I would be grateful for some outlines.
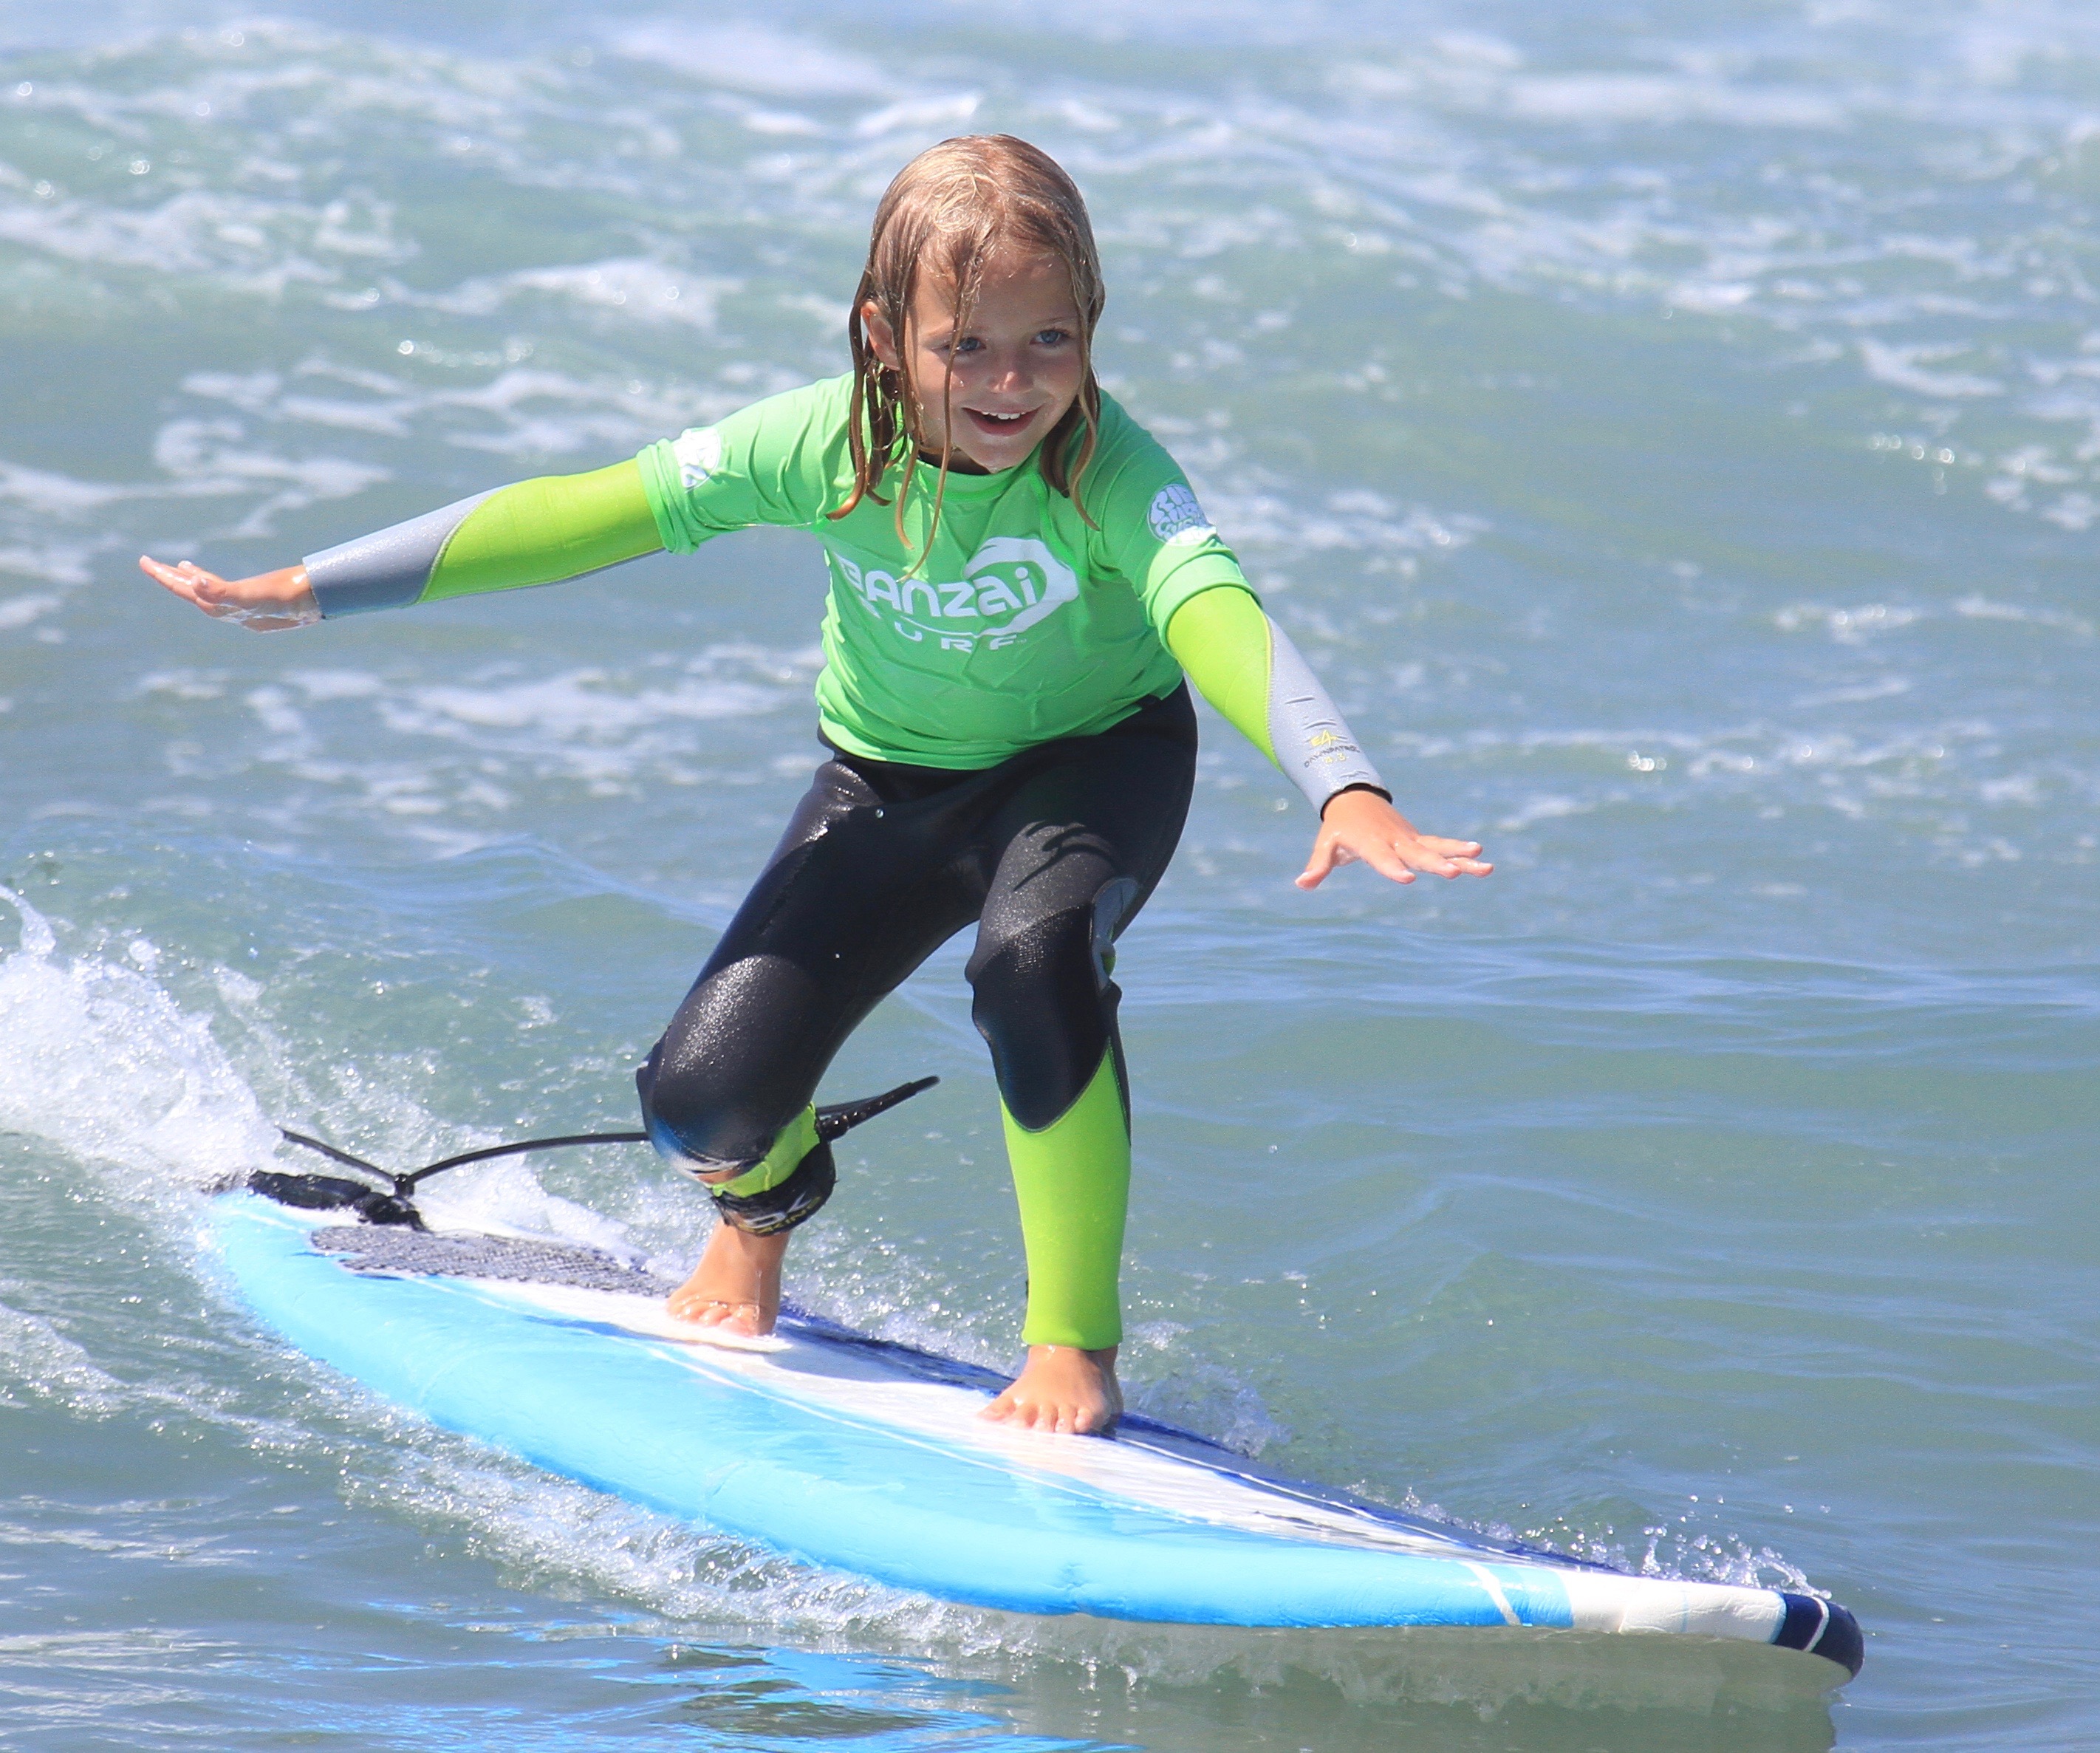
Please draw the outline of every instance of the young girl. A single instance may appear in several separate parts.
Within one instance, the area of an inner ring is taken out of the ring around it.
[[[867,265],[847,320],[852,373],[774,397],[607,469],[504,486],[270,573],[236,581],[144,558],[145,572],[208,613],[264,630],[475,592],[551,583],[761,523],[810,529],[823,541],[830,581],[817,694],[825,760],[764,871],[638,1076],[645,1124],[659,1151],[708,1186],[721,1221],[670,1311],[689,1321],[756,1336],[774,1326],[788,1234],[828,1199],[835,1170],[811,1107],[819,1079],[849,1033],[944,940],[974,922],[973,1018],[990,1047],[1027,1256],[1026,1367],[986,1415],[1048,1432],[1105,1432],[1118,1416],[1118,1279],[1130,1170],[1129,1099],[1117,1024],[1113,946],[1158,884],[1176,844],[1191,793],[1197,730],[1184,677],[1302,788],[1322,817],[1301,888],[1357,859],[1393,881],[1489,872],[1478,845],[1422,835],[1408,824],[1292,643],[1266,616],[1171,457],[1098,387],[1090,353],[1105,295],[1083,197],[1051,158],[1016,138],[950,139],[907,165],[877,208]]]

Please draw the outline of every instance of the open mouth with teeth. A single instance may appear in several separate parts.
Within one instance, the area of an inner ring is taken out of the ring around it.
[[[1009,435],[1020,431],[1033,419],[1035,409],[1006,413],[966,408],[964,411],[974,431],[989,436]]]

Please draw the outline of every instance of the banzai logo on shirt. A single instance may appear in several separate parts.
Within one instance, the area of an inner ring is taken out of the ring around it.
[[[1043,541],[1034,538],[1002,536],[986,541],[964,567],[964,577],[949,582],[898,576],[880,567],[864,567],[834,548],[828,550],[835,567],[868,612],[911,642],[936,641],[940,650],[963,652],[1004,647],[1079,594],[1077,576]]]

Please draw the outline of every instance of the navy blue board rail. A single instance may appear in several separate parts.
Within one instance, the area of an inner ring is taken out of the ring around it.
[[[214,1202],[212,1227],[232,1285],[262,1320],[301,1351],[337,1368],[395,1404],[565,1477],[805,1561],[954,1601],[1024,1613],[1255,1627],[1531,1627],[1726,1637],[1812,1653],[1840,1683],[1860,1667],[1861,1636],[1849,1612],[1809,1595],[1645,1577],[1488,1538],[1282,1479],[1202,1438],[1133,1416],[1113,1441],[1048,1438],[984,1423],[975,1415],[1004,1380],[988,1371],[793,1315],[772,1344],[748,1350],[691,1342],[661,1309],[662,1287],[625,1264],[575,1248],[341,1224],[326,1227],[244,1192]]]

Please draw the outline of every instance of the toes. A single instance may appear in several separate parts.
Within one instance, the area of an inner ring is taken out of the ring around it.
[[[677,1318],[697,1325],[719,1327],[740,1323],[745,1310],[750,1312],[749,1324],[755,1327],[761,1307],[756,1302],[739,1300],[694,1297],[673,1299],[667,1305],[668,1312]]]

